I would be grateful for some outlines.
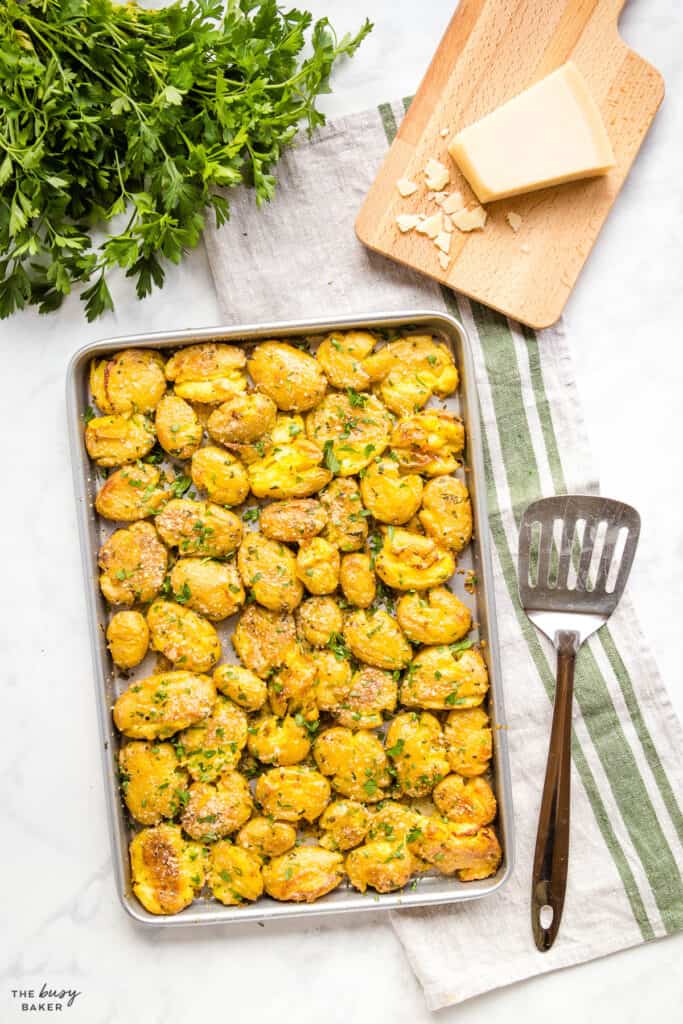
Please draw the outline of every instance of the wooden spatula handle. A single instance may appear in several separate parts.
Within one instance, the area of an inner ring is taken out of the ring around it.
[[[531,905],[532,927],[536,946],[542,952],[550,949],[558,933],[564,903],[568,866],[570,823],[570,788],[572,709],[575,658],[579,643],[579,635],[572,631],[562,630],[557,632],[555,639],[557,654],[557,681],[548,758],[540,812],[533,868]],[[542,919],[552,911],[552,918],[544,923]],[[551,909],[541,913],[546,906]]]

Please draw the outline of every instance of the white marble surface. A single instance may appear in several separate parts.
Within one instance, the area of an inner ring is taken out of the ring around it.
[[[65,986],[83,992],[63,1016],[75,1021],[181,1024],[220,1015],[267,1024],[289,1014],[300,1022],[426,1021],[431,1017],[392,930],[375,915],[304,928],[290,925],[173,932],[143,932],[124,916],[115,899],[111,871],[64,416],[64,374],[68,356],[81,344],[108,335],[217,323],[218,313],[204,253],[198,250],[181,268],[170,271],[166,288],[141,305],[119,283],[115,289],[116,314],[87,326],[75,298],[48,319],[28,313],[0,323],[5,433],[4,481],[19,497],[3,503],[2,558],[5,585],[0,589],[5,725],[0,756],[2,768],[4,966],[0,986],[0,1020],[23,1018],[11,989]],[[680,680],[680,610],[683,605],[683,491],[680,454],[683,414],[679,384],[683,370],[680,322],[683,202],[680,172],[683,125],[683,25],[677,0],[630,0],[621,21],[624,37],[665,73],[668,96],[567,310],[586,417],[605,493],[635,503],[644,517],[641,547],[633,575],[633,592],[679,714],[683,714]],[[677,1017],[683,992],[680,968],[681,936],[501,991],[442,1013],[443,1019],[458,1022],[527,1020],[528,1024],[600,1019],[605,1024],[632,1024]],[[367,13],[378,25],[356,60],[337,74],[334,95],[324,100],[328,113],[349,112],[414,91],[452,10],[450,0],[309,0],[313,11],[330,13],[341,29],[352,28]]]

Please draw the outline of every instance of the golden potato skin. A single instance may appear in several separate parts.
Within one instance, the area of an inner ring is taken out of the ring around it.
[[[232,639],[234,649],[245,667],[263,679],[268,677],[274,669],[279,667],[285,662],[286,656],[296,649],[296,634],[294,618],[289,612],[275,612],[255,604],[246,608],[238,621]]]
[[[170,547],[177,547],[180,555],[199,555],[211,557],[225,557],[237,549],[242,539],[242,523],[234,513],[214,503],[182,498],[170,500],[162,512],[156,518],[157,529],[163,541]]]
[[[246,387],[246,378],[242,370],[247,360],[241,348],[225,344],[209,342],[185,347],[172,356],[166,365],[166,378],[174,383],[175,393],[181,397],[194,402],[212,404],[229,400],[233,394],[244,391]]]
[[[453,643],[463,638],[471,628],[472,618],[470,610],[453,594],[445,587],[437,587],[422,593],[411,592],[402,596],[396,606],[397,619],[401,628],[410,641],[417,644],[432,645],[440,645]]]
[[[316,356],[330,384],[335,388],[362,391],[367,388],[370,382],[369,375],[362,365],[362,361],[370,354],[376,342],[375,336],[365,331],[333,332],[325,337],[318,346]],[[364,396],[359,396],[356,400],[359,406],[363,405]]]
[[[336,800],[325,809],[319,821],[319,827],[325,833],[321,839],[321,845],[329,849],[345,851],[363,842],[370,826],[371,818],[367,808],[361,802],[350,800]]]
[[[211,713],[216,700],[215,686],[209,677],[184,671],[172,671],[153,675],[132,684],[115,702],[113,713],[115,725],[125,736],[134,739],[164,739],[198,722]]]
[[[348,660],[330,650],[317,650],[315,654],[315,702],[320,710],[333,711],[337,710],[347,694],[351,684],[352,670]]]
[[[157,406],[155,416],[155,428],[160,445],[172,457],[185,460],[191,457],[201,444],[203,433],[201,424],[196,413],[190,404],[176,394],[169,393],[164,395]]]
[[[303,596],[303,587],[297,576],[296,560],[291,550],[281,543],[271,540],[258,532],[247,532],[239,549],[237,562],[239,571],[245,587],[250,588],[255,600],[264,607],[272,611],[292,611],[299,605]]]
[[[430,480],[424,491],[419,519],[426,532],[439,543],[458,553],[471,541],[472,531],[472,509],[468,489],[462,481],[452,476],[445,476]]]
[[[359,847],[348,854],[345,861],[345,870],[352,885],[361,892],[365,892],[368,885],[381,893],[392,892],[405,886],[410,879],[413,871],[413,863],[410,851],[405,844],[378,839]]]
[[[267,395],[254,391],[244,394],[234,394],[225,402],[212,411],[207,422],[207,430],[212,440],[228,448],[250,444],[267,434],[275,425],[277,410],[275,403]]]
[[[332,787],[344,796],[364,803],[376,803],[386,796],[384,791],[390,784],[389,766],[385,752],[379,739],[374,733],[362,731],[355,732],[343,727],[332,727],[321,733],[315,741],[313,751],[316,763],[323,774],[332,776]]]
[[[458,825],[476,828],[490,824],[495,818],[497,811],[497,802],[489,783],[481,777],[466,779],[455,773],[446,776],[433,790],[433,800],[438,809],[452,822]]]
[[[187,789],[187,773],[181,768],[172,743],[151,743],[144,741],[131,741],[121,748],[119,755],[119,766],[122,791],[127,808],[134,819],[144,825],[157,825],[165,818],[171,818],[177,813]]]
[[[244,603],[246,595],[237,568],[231,563],[205,558],[181,558],[176,561],[170,575],[171,589],[176,600],[181,600],[184,605],[213,622],[222,620],[234,614]]]
[[[278,820],[293,823],[302,820],[312,822],[318,818],[330,801],[330,785],[324,775],[312,768],[301,765],[275,767],[260,775],[257,781],[255,794],[264,814]]]
[[[363,609],[358,609],[348,614],[345,619],[343,632],[344,638],[349,648],[357,659],[374,667],[392,670],[401,669],[409,663],[412,655],[412,649],[394,620],[383,608],[373,612]]]
[[[313,647],[325,647],[333,636],[341,633],[343,623],[342,612],[334,598],[327,596],[313,596],[305,599],[299,607],[297,613],[297,630],[302,639]]]
[[[385,534],[382,547],[376,559],[375,568],[380,579],[394,589],[405,591],[429,589],[447,581],[455,571],[455,560],[449,550],[440,546],[433,539],[399,528],[389,528]]]
[[[432,477],[454,473],[460,464],[458,457],[463,451],[465,439],[464,428],[461,419],[445,410],[431,409],[401,418],[395,426],[391,436],[392,449],[398,458],[400,467],[406,472],[413,472]]]
[[[210,501],[220,505],[233,506],[241,504],[249,495],[249,480],[246,469],[240,461],[225,449],[214,446],[204,446],[194,453],[191,464],[191,476],[195,487],[206,492]]]
[[[273,713],[281,717],[300,713],[308,723],[316,722],[319,716],[315,696],[317,673],[315,660],[301,649],[296,648],[287,654],[284,664],[274,673],[269,682],[269,703]]]
[[[376,594],[376,578],[371,566],[370,556],[364,553],[348,553],[342,558],[340,568],[340,584],[345,598],[350,604],[363,609],[368,608],[374,601]]]
[[[323,400],[306,418],[306,431],[309,438],[330,453],[329,457],[334,460],[334,472],[343,478],[361,472],[376,456],[380,456],[388,444],[392,426],[392,419],[384,406],[373,396],[369,394],[362,408],[355,407],[348,395],[335,392],[327,395]]]
[[[282,542],[299,542],[308,540],[321,532],[327,522],[327,516],[320,502],[314,499],[291,499],[271,503],[262,509],[259,520],[260,529],[268,538]]]
[[[219,660],[221,653],[221,645],[214,627],[205,619],[190,609],[175,602],[158,599],[150,606],[147,615],[151,647],[158,651],[177,666],[201,673],[210,670]]]
[[[389,727],[386,737],[386,748],[393,760],[399,784],[405,794],[412,797],[422,797],[428,795],[437,783],[449,773],[449,765],[445,753],[443,736],[440,723],[436,717],[426,712],[421,714],[413,713],[404,713],[395,717]]]
[[[285,411],[302,412],[312,408],[318,404],[325,393],[327,384],[326,379],[319,365],[313,357],[289,344],[277,341],[267,341],[257,346],[253,351],[247,363],[248,370],[258,389],[272,399],[280,409]]]
[[[236,768],[247,741],[247,717],[244,711],[223,696],[219,696],[210,715],[197,724],[185,730],[178,735],[177,741],[181,750],[180,761],[195,781],[212,782],[225,772]]]
[[[248,739],[248,749],[253,756],[263,763],[286,766],[296,764],[304,760],[309,753],[311,745],[307,729],[292,716],[287,715],[282,718],[275,715],[265,715],[253,721],[250,727]]]
[[[296,574],[309,592],[315,595],[326,595],[335,591],[339,583],[340,561],[339,550],[328,541],[320,537],[314,537],[309,540],[301,542],[296,559]]]
[[[378,838],[392,840],[411,843],[419,829],[422,818],[420,814],[404,804],[389,800],[382,803],[380,809],[375,812],[370,822],[368,837],[371,841]]]
[[[484,660],[478,651],[470,649],[458,649],[458,644],[450,646],[425,647],[416,656],[404,680],[401,692],[401,703],[408,706],[442,710],[476,707],[482,703],[488,689],[488,674]]]
[[[89,457],[102,467],[112,467],[135,461],[145,456],[155,444],[155,434],[153,426],[146,416],[137,413],[130,415],[108,415],[91,419],[85,429],[85,443]]]
[[[338,886],[344,878],[343,859],[341,855],[318,846],[306,846],[299,847],[273,859],[263,867],[263,876],[265,891],[273,898],[279,901],[303,902],[312,903]]]
[[[420,508],[423,492],[423,483],[421,477],[413,473],[401,474],[398,463],[395,459],[384,457],[370,463],[361,481],[361,493],[364,505],[379,522],[395,525],[400,525],[408,522]]]
[[[204,884],[205,872],[203,851],[198,844],[185,841],[178,825],[162,824],[152,828],[146,828],[139,832],[130,843],[130,858],[133,891],[140,902],[149,913],[160,915],[171,915],[179,912],[191,903]]]
[[[253,807],[253,802],[247,781],[238,771],[228,771],[220,776],[215,783],[193,782],[189,789],[189,799],[182,814],[181,823],[184,831],[194,839],[205,842],[211,842],[230,834],[240,828],[250,817]]]
[[[274,445],[264,451],[263,455],[249,462],[248,472],[251,489],[256,498],[286,499],[305,498],[319,491],[332,477],[330,470],[321,465],[324,455],[322,447],[305,438],[299,430],[298,418],[291,417],[287,432],[288,436],[282,440],[276,440],[280,428],[276,425],[272,435]]]
[[[322,537],[343,552],[359,551],[366,541],[368,531],[367,520],[363,513],[360,491],[357,482],[352,479],[334,479],[319,496],[328,518]]]
[[[149,631],[144,616],[138,611],[120,611],[113,615],[106,630],[106,637],[110,653],[114,662],[120,669],[127,670],[137,666],[144,658],[147,652],[149,644]]]
[[[379,382],[379,392],[386,406],[398,415],[406,415],[424,406],[433,394],[443,398],[455,391],[459,382],[458,373],[449,350],[429,335],[413,335],[389,343],[362,363],[372,382]]]
[[[236,843],[259,858],[275,857],[284,853],[295,845],[297,835],[296,830],[292,825],[282,822],[274,821],[267,817],[254,816],[239,831],[236,838]]]
[[[340,725],[353,729],[378,729],[383,723],[383,712],[389,713],[395,710],[397,701],[397,683],[392,674],[377,668],[366,666],[354,674],[347,694],[335,716]]]
[[[249,712],[259,710],[265,703],[267,699],[267,688],[265,682],[250,670],[238,665],[224,664],[217,667],[214,672],[213,679],[217,689],[235,703]]]
[[[422,834],[413,845],[415,852],[442,874],[451,875],[457,872],[461,881],[470,881],[487,877],[495,873],[501,860],[501,849],[494,831],[491,827],[484,827],[476,831],[464,831],[453,823],[435,818],[424,818],[422,826]]]
[[[92,360],[90,382],[94,401],[103,413],[115,414],[138,412],[143,413],[153,411],[166,389],[163,359],[159,353],[151,350],[127,349],[119,352],[110,358],[100,361]]]
[[[492,732],[488,715],[482,706],[451,711],[444,726],[444,734],[449,762],[452,770],[466,777],[474,777],[482,774],[487,770],[492,757]]]
[[[226,840],[219,840],[210,847],[208,883],[214,897],[225,905],[238,906],[248,901],[256,901],[263,894],[263,883],[260,863],[249,851]]]
[[[101,570],[100,585],[103,595],[110,604],[131,605],[136,602],[148,603],[156,596],[163,583],[166,573],[168,558],[167,550],[160,541],[154,526],[147,522],[136,522],[127,527],[115,531],[102,546],[98,555],[98,563]]]
[[[106,519],[128,522],[134,522],[155,514],[161,509],[167,499],[167,495],[159,485],[161,473],[155,466],[140,463],[134,465],[121,467],[110,475],[98,492],[95,501],[95,508],[99,515]]]

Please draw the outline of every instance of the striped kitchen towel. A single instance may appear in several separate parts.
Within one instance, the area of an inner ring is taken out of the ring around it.
[[[209,257],[225,321],[234,323],[416,309],[447,310],[462,319],[472,340],[481,407],[517,837],[516,866],[509,884],[489,898],[446,908],[405,910],[392,914],[392,922],[433,1010],[536,974],[580,963],[683,928],[683,885],[680,870],[683,839],[682,732],[626,593],[613,619],[582,650],[578,658],[573,743],[572,867],[560,936],[551,952],[540,955],[533,946],[529,918],[530,872],[550,726],[554,673],[554,653],[529,623],[518,603],[515,573],[519,519],[527,504],[542,495],[597,491],[563,324],[537,334],[363,248],[354,236],[353,221],[405,107],[399,103],[330,123],[287,153],[278,170],[280,185],[274,202],[258,212],[248,191],[233,198],[230,225],[206,236]]]

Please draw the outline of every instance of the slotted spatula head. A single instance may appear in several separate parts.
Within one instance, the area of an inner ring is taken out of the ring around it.
[[[621,597],[631,569],[640,533],[640,516],[632,506],[595,495],[565,495],[538,500],[527,508],[522,518],[519,537],[518,572],[520,600],[531,621],[552,640],[558,629],[574,628],[579,634],[581,643],[610,617]]]

